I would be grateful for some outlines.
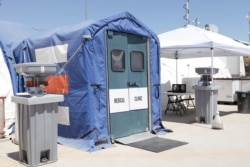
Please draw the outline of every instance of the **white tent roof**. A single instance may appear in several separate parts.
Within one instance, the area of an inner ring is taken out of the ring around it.
[[[170,31],[158,35],[160,41],[161,53],[161,57],[182,59],[184,58],[207,57],[211,57],[211,49],[213,48],[214,52],[214,56],[250,56],[250,47],[218,33],[216,33],[190,25]]]

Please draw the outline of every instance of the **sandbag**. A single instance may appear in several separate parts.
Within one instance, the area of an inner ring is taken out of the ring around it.
[[[212,129],[224,129],[223,121],[220,116],[218,111],[217,111],[215,116],[212,122]]]

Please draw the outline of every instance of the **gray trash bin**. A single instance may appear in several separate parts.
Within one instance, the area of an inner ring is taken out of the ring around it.
[[[54,162],[57,160],[57,135],[58,123],[57,119],[58,107],[58,102],[63,101],[63,95],[54,95],[49,94],[39,97],[32,97],[12,96],[12,101],[17,103],[17,114],[19,138],[19,154],[20,162],[25,165],[32,166],[44,165],[43,164]]]
[[[237,100],[238,112],[243,113],[250,113],[250,92],[248,91],[249,92],[243,91],[236,91],[237,95]]]
[[[218,87],[210,85],[211,86],[198,86],[197,85],[193,86],[193,88],[195,91],[195,97],[196,109],[195,111],[197,123],[198,122],[200,123],[211,124],[214,116],[215,116],[217,109],[217,103],[218,91]]]

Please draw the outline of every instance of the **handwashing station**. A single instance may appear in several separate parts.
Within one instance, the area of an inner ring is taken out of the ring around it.
[[[195,91],[195,98],[196,108],[195,113],[196,117],[196,121],[202,123],[211,124],[214,116],[215,116],[217,109],[217,103],[218,91],[219,87],[212,84],[212,79],[213,81],[212,75],[218,73],[218,69],[216,68],[197,68],[195,69],[196,73],[201,74],[201,78],[198,84],[192,87]]]
[[[12,96],[12,101],[17,104],[17,116],[16,126],[19,133],[19,154],[20,162],[26,165],[31,166],[35,166],[53,162],[57,161],[57,134],[58,128],[57,123],[58,103],[64,100],[63,95],[50,94],[46,94],[43,90],[44,86],[48,86],[47,76],[56,72],[56,65],[52,64],[22,63],[24,64],[16,64],[15,68],[18,73],[24,76],[24,80],[25,86],[27,91],[24,93],[20,93],[15,96]]]

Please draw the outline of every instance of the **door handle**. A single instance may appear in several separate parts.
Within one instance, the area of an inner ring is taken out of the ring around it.
[[[128,87],[139,87],[141,86],[137,83],[135,82],[131,83],[129,82],[127,83]]]
[[[127,84],[128,87],[132,87],[132,85],[129,81]]]

